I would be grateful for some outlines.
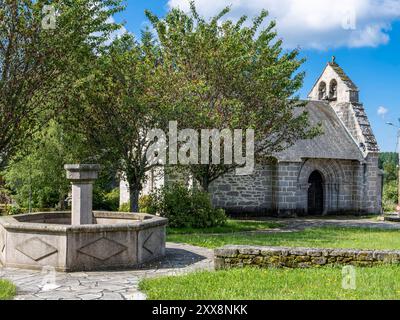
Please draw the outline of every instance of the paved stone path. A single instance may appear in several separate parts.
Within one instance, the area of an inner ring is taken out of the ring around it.
[[[282,229],[284,231],[296,231],[303,230],[308,228],[323,227],[348,227],[367,228],[371,228],[389,230],[400,230],[400,223],[397,223],[377,220],[380,218],[365,218],[343,217],[328,217],[324,218],[309,218],[281,219],[274,219],[270,221],[275,221],[284,225]]]
[[[10,279],[16,286],[18,290],[16,300],[141,300],[147,298],[138,290],[138,284],[143,278],[182,274],[193,272],[197,270],[213,270],[213,251],[208,249],[179,244],[167,244],[167,248],[166,257],[161,261],[145,265],[140,270],[105,272],[56,273],[25,270],[11,269],[0,269],[0,278]],[[55,276],[55,282],[52,280]]]
[[[283,225],[280,227],[271,229],[251,231],[236,232],[235,234],[260,234],[283,233],[287,233],[301,231],[309,228],[328,227],[346,227],[367,228],[389,230],[400,230],[400,223],[376,220],[379,218],[365,218],[343,217],[309,218],[295,218],[287,219],[271,218],[255,218],[249,220],[257,220],[274,222]],[[223,236],[226,234],[211,233],[206,235],[219,236]]]
[[[138,270],[106,272],[60,273],[51,274],[44,272],[13,269],[0,269],[0,278],[6,278],[16,284],[18,291],[16,299],[21,300],[138,300],[147,298],[138,289],[139,282],[144,278],[183,274],[200,270],[213,270],[213,250],[182,244],[167,243],[167,256],[161,261],[145,265]],[[400,230],[400,224],[391,222],[379,221],[375,218],[370,219],[348,218],[323,218],[273,219],[269,218],[264,220],[279,222],[284,226],[275,230],[255,231],[259,232],[291,232],[303,230],[308,228],[328,226],[372,228],[394,230]],[[45,283],[56,283],[53,286]],[[55,282],[50,278],[55,276]]]

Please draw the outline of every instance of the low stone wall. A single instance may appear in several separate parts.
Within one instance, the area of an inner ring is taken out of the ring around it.
[[[285,267],[290,268],[304,268],[339,265],[370,266],[384,264],[400,264],[400,250],[396,251],[382,250],[365,250],[343,249],[290,248],[282,247],[266,247],[244,246],[228,246],[214,250],[215,260],[215,269],[241,268],[246,266],[266,268],[274,267],[279,268]]]
[[[391,216],[386,216],[384,217],[384,221],[395,222],[400,222],[400,216],[396,216],[395,215]]]

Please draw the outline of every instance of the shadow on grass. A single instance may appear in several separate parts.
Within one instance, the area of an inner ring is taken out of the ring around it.
[[[140,270],[168,269],[172,268],[176,269],[180,269],[188,267],[194,264],[204,260],[208,259],[208,257],[186,250],[178,248],[166,248],[166,256],[153,262],[147,263],[140,266]]]

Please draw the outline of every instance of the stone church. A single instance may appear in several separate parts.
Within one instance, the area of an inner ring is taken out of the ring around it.
[[[224,208],[229,214],[253,214],[271,216],[346,214],[379,214],[382,210],[382,185],[383,175],[378,167],[379,147],[373,133],[363,105],[359,100],[359,89],[333,59],[326,67],[310,92],[306,108],[312,125],[322,124],[323,134],[313,139],[299,141],[289,149],[275,155],[276,160],[274,164],[266,165],[257,165],[253,175],[247,176],[238,176],[233,173],[224,176],[213,183],[209,188],[215,207]],[[126,202],[127,197],[126,186],[122,181],[121,186],[121,202]],[[150,179],[150,186],[147,186],[147,192],[160,183]]]

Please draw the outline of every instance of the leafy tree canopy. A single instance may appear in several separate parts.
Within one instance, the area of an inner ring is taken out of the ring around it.
[[[260,28],[268,14],[264,10],[249,26],[247,16],[242,17],[236,22],[224,18],[230,9],[226,8],[208,21],[200,16],[192,1],[190,14],[177,9],[171,10],[163,20],[150,12],[146,13],[156,31],[160,52],[159,84],[157,92],[160,105],[169,105],[170,120],[177,120],[181,128],[206,129],[255,129],[255,154],[258,159],[267,158],[275,153],[291,146],[299,139],[313,138],[319,132],[319,128],[310,127],[307,113],[304,109],[305,103],[294,94],[302,87],[304,74],[298,71],[304,60],[298,58],[298,50],[285,52],[282,48],[282,40],[278,39],[275,30],[275,22],[271,21],[267,28]],[[213,180],[236,167],[227,165],[194,165],[189,168],[205,190]]]
[[[121,0],[0,0],[0,165],[4,165],[15,153],[24,141],[33,135],[35,131],[40,130],[41,124],[68,107],[68,98],[66,93],[73,85],[76,75],[75,70],[85,58],[101,51],[111,35],[119,26],[110,22],[110,16],[122,9]]]

